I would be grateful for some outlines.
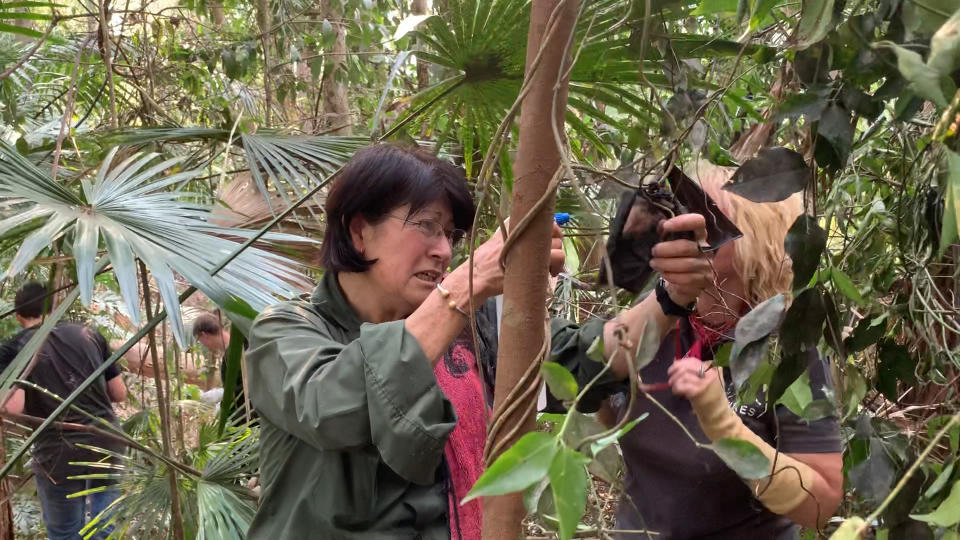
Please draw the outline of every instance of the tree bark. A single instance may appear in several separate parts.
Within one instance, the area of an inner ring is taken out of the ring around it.
[[[545,45],[539,68],[531,74],[531,66],[547,33],[547,22],[560,0],[533,0],[531,11],[526,58],[527,74],[531,87],[523,102],[519,122],[518,157],[514,167],[515,181],[510,222],[517,225],[545,194],[549,198],[526,230],[521,233],[507,256],[504,283],[504,301],[494,405],[496,412],[506,409],[505,398],[518,383],[532,362],[536,360],[545,337],[546,297],[553,211],[555,193],[547,193],[550,181],[560,165],[560,150],[552,137],[554,121],[562,134],[567,98],[567,79],[558,80],[570,61],[564,53],[576,20],[577,0],[567,0],[557,12],[558,27]],[[521,493],[484,499],[484,539],[507,540],[519,538],[525,512]],[[497,443],[519,425],[517,433],[510,439],[509,444],[534,427],[536,392],[529,403],[521,404],[499,432]]]
[[[156,389],[160,421],[162,450],[165,457],[173,459],[169,410],[169,402],[164,393],[163,378],[160,373],[161,368],[166,374],[166,364],[161,365],[156,344],[155,327],[148,333],[148,344],[151,358],[154,366],[154,378]],[[168,466],[168,473],[171,507],[171,520],[172,536],[174,540],[185,540],[184,529],[176,470]],[[145,265],[141,261],[140,269],[144,298],[144,304],[147,320],[153,317],[149,279]]]
[[[209,14],[214,27],[217,29],[221,29],[225,22],[225,13],[223,4],[221,0],[208,0]]]
[[[270,127],[271,123],[271,116],[273,105],[273,93],[271,71],[272,70],[270,45],[272,30],[272,14],[269,0],[257,0],[256,5],[256,14],[259,30],[264,63],[263,72],[263,77],[265,105],[264,123],[266,127]]]
[[[12,508],[13,484],[8,477],[0,480],[0,513],[0,540],[14,540],[14,528]],[[0,467],[6,463],[6,444],[4,434],[4,422],[0,419]]]
[[[347,136],[352,135],[352,125],[347,93],[346,55],[348,51],[346,44],[346,29],[342,19],[342,12],[339,6],[334,2],[325,0],[323,7],[324,16],[332,25],[336,33],[333,43],[324,63],[321,85],[322,91],[322,101],[323,123],[322,133],[330,135],[340,135]]]
[[[416,58],[417,72],[417,88],[419,92],[430,86],[429,66],[429,62],[418,57]],[[429,12],[427,4],[427,0],[413,0],[412,5],[412,13],[415,15],[427,15]]]

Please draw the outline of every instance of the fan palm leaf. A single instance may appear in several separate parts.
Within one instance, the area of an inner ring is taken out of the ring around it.
[[[238,422],[232,425],[218,437],[215,424],[203,423],[199,426],[200,435],[197,446],[187,449],[187,456],[192,467],[200,470],[200,475],[183,474],[177,486],[185,529],[189,537],[217,539],[243,539],[252,521],[255,509],[252,493],[242,485],[255,472],[259,458],[259,430],[247,423]],[[168,465],[139,453],[123,454],[97,448],[100,453],[113,458],[113,463],[100,462],[82,464],[104,472],[77,477],[115,481],[123,494],[118,500],[88,524],[82,534],[93,534],[111,525],[117,528],[113,534],[119,537],[154,538],[168,527],[172,502]]]
[[[275,198],[270,193],[277,193],[286,206],[291,204],[291,197],[298,198],[318,185],[328,175],[344,164],[359,149],[369,144],[369,139],[361,137],[317,136],[288,136],[273,131],[265,130],[255,134],[243,133],[236,135],[257,188],[275,214]],[[150,127],[112,132],[101,140],[108,145],[141,146],[168,143],[188,144],[193,143],[226,142],[230,139],[231,131],[225,129],[181,127],[173,128]],[[318,197],[313,203],[320,202]]]
[[[94,270],[102,240],[129,312],[138,324],[139,296],[135,259],[139,258],[150,271],[171,318],[174,334],[181,345],[185,343],[174,274],[179,275],[208,295],[213,301],[225,307],[240,299],[257,311],[274,302],[276,296],[290,297],[299,293],[289,282],[308,282],[307,277],[294,270],[296,264],[281,256],[256,248],[248,248],[215,277],[209,277],[214,267],[239,245],[226,237],[251,238],[251,231],[215,226],[208,222],[209,209],[168,188],[196,176],[198,171],[176,169],[185,158],[162,159],[155,153],[135,153],[120,163],[114,163],[116,147],[109,153],[95,177],[82,177],[80,191],[55,181],[6,143],[0,143],[0,197],[7,197],[5,204],[18,206],[20,213],[0,221],[0,237],[19,226],[30,222],[32,230],[23,231],[22,242],[3,276],[8,277],[20,273],[41,252],[58,243],[75,258],[81,300],[88,305],[93,292]],[[288,235],[275,234],[264,237],[267,241],[285,239]]]
[[[424,115],[425,121],[436,124],[446,117],[460,117],[456,132],[467,157],[477,148],[486,148],[496,126],[517,97],[523,77],[530,4],[528,0],[461,0],[450,3],[448,17],[430,17],[412,32],[424,49],[415,51],[418,57],[449,69],[453,75],[409,98],[409,107],[397,122],[405,122],[415,115]],[[574,43],[576,61],[570,72],[568,126],[582,139],[591,141],[599,152],[610,157],[609,147],[595,135],[597,121],[626,131],[629,118],[635,123],[655,127],[660,123],[662,111],[642,96],[638,70],[643,69],[647,82],[671,90],[671,82],[662,75],[665,61],[754,53],[759,47],[700,35],[650,33],[646,40],[660,45],[638,47],[644,5],[600,0],[584,4]],[[692,0],[653,0],[650,9],[657,22],[685,17],[699,3]],[[609,106],[620,114],[614,115],[603,112]],[[469,175],[472,161],[468,158],[464,161]]]

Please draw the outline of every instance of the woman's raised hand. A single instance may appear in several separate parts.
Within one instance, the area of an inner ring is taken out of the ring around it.
[[[653,247],[650,267],[659,272],[667,283],[667,289],[672,300],[679,305],[687,305],[695,302],[700,293],[712,284],[714,277],[712,268],[708,259],[700,247],[707,237],[705,220],[702,215],[690,213],[677,216],[662,222],[661,234],[692,232],[696,240],[679,239],[660,242]]]
[[[500,265],[500,259],[504,244],[502,232],[498,228],[492,236],[477,248],[474,253],[473,272],[473,289],[475,302],[481,302],[488,298],[501,294],[503,289],[503,269]],[[554,222],[551,241],[550,264],[550,274],[554,276],[562,271],[565,259],[562,244],[562,231]],[[469,268],[466,264],[456,270],[457,275],[462,272],[462,277],[466,279],[469,275]],[[507,223],[509,227],[509,219]]]

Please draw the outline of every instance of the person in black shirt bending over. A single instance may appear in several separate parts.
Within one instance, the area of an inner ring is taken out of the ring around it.
[[[222,386],[226,389],[227,367],[227,351],[230,341],[230,331],[224,328],[218,315],[214,313],[203,313],[194,320],[192,333],[197,342],[213,354],[220,356],[220,375]],[[244,404],[242,375],[238,372],[235,384],[233,398],[234,407],[238,408]],[[244,340],[244,349],[247,342]]]
[[[103,473],[103,470],[72,463],[106,461],[106,454],[82,447],[89,446],[121,453],[124,447],[97,434],[80,431],[61,431],[51,427],[43,432],[33,445],[32,464],[48,536],[52,540],[75,540],[84,526],[88,501],[90,516],[96,516],[119,496],[117,489],[109,489],[90,494],[86,497],[67,498],[70,494],[110,484],[105,480],[70,479],[79,475]],[[31,384],[19,384],[4,397],[3,407],[7,412],[47,418],[59,404],[59,400],[38,388],[65,398],[87,379],[111,354],[105,338],[97,331],[79,323],[61,322],[54,327],[21,378]],[[126,389],[118,368],[114,364],[74,401],[75,408],[68,409],[58,420],[71,423],[94,424],[94,420],[76,410],[81,410],[112,423],[117,422],[110,402],[123,402],[126,398]],[[16,319],[24,328],[0,348],[0,373],[13,361],[41,324],[48,311],[49,300],[46,287],[32,281],[19,290],[15,298]]]

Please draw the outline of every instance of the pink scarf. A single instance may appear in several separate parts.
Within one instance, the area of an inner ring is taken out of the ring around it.
[[[445,453],[451,476],[453,491],[450,501],[450,517],[451,539],[456,540],[477,540],[481,539],[482,509],[480,499],[475,499],[460,507],[460,502],[483,472],[483,450],[486,438],[487,410],[482,383],[476,362],[469,330],[466,330],[454,343],[441,361],[437,362],[434,372],[441,389],[452,404],[457,414],[458,421],[446,444]]]
[[[695,340],[686,355],[681,355],[682,348],[679,339],[680,334],[679,329],[679,321],[678,324],[676,354],[678,359],[684,356],[693,357],[702,359],[705,352],[710,350],[717,344],[729,340],[733,330],[736,326],[737,320],[729,322],[719,327],[713,327],[706,325],[698,316],[694,315],[687,318],[695,334]]]

